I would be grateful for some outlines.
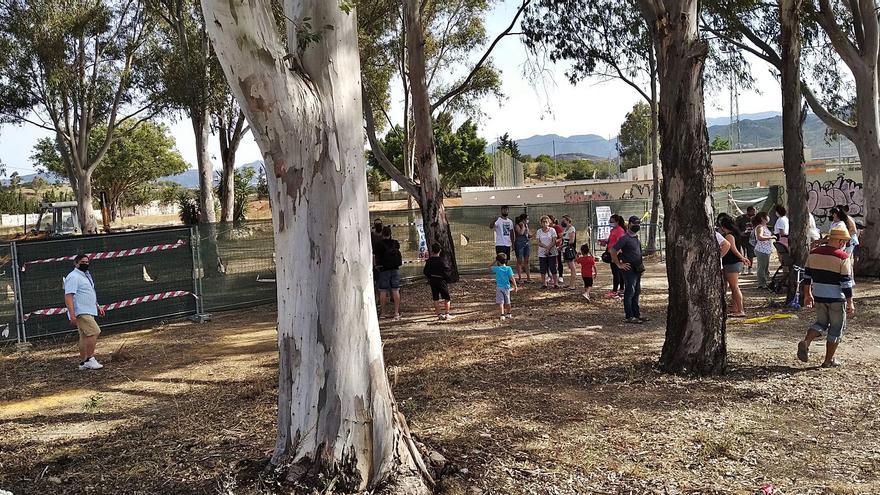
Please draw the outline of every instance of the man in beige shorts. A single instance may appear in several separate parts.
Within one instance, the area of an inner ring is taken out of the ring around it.
[[[102,332],[95,319],[96,316],[104,316],[104,310],[97,303],[93,279],[89,271],[89,258],[85,255],[77,255],[74,261],[75,269],[64,279],[65,301],[71,325],[77,327],[79,335],[79,350],[81,359],[78,369],[83,370],[96,370],[104,367],[94,357],[98,335]]]

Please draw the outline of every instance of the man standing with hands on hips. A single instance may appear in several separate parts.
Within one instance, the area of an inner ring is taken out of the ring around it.
[[[79,335],[79,349],[81,361],[78,367],[81,370],[96,370],[104,367],[94,357],[98,335],[102,332],[95,319],[96,316],[104,316],[105,312],[98,304],[93,279],[89,271],[89,259],[87,255],[78,254],[74,260],[75,269],[71,271],[64,280],[65,301],[71,325],[77,327]]]

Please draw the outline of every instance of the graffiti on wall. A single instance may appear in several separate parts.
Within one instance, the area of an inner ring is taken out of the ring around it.
[[[864,213],[863,185],[845,177],[841,173],[835,180],[823,182],[814,181],[807,184],[808,200],[809,211],[818,218],[827,216],[829,209],[837,205],[845,205],[849,207],[849,216],[861,217]]]
[[[572,188],[572,189],[567,188],[564,197],[566,203],[573,204],[594,201],[604,201],[613,199],[610,194],[605,191],[600,191],[584,190],[583,186],[576,189]]]
[[[653,189],[651,184],[646,184],[642,185],[638,184],[633,184],[629,189],[624,192],[620,199],[651,199],[652,195],[652,189]]]

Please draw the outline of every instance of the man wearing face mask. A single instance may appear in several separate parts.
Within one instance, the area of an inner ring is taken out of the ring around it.
[[[495,249],[496,255],[504,253],[509,261],[511,258],[511,247],[513,243],[514,222],[509,218],[509,209],[506,205],[501,207],[501,216],[496,218],[490,222],[489,227],[495,231]]]
[[[639,300],[641,287],[640,282],[645,269],[640,242],[638,235],[640,228],[640,219],[632,215],[629,219],[629,227],[625,235],[620,238],[610,250],[612,261],[622,272],[625,286],[624,297],[625,322],[629,323],[640,324],[648,320],[640,314]]]
[[[65,301],[71,325],[77,327],[79,335],[79,349],[81,361],[78,367],[81,370],[96,370],[104,367],[94,357],[98,335],[102,332],[95,319],[96,316],[104,316],[104,310],[98,305],[93,279],[89,271],[89,258],[85,255],[77,255],[74,260],[75,269],[71,271],[64,280]]]

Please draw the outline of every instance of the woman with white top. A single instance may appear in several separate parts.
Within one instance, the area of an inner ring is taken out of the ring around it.
[[[845,207],[841,205],[837,205],[829,210],[829,219],[831,222],[829,233],[835,228],[844,229],[848,231],[851,237],[849,241],[844,249],[848,254],[852,255],[856,245],[859,245],[857,228],[854,220],[848,214]]]
[[[778,216],[773,228],[773,233],[778,237],[778,242],[788,248],[789,246],[789,239],[790,225],[786,208],[782,204],[776,205],[775,210]]]
[[[547,289],[548,272],[553,284],[553,288],[558,288],[557,259],[558,252],[556,243],[557,235],[556,230],[551,227],[551,222],[549,217],[545,215],[540,218],[541,228],[537,230],[535,235],[538,247],[539,267],[542,280],[542,289]]]
[[[753,219],[754,232],[756,241],[755,250],[757,261],[757,288],[766,289],[770,278],[769,267],[770,257],[773,251],[773,243],[775,238],[771,233],[768,227],[769,217],[766,212],[758,212]]]

